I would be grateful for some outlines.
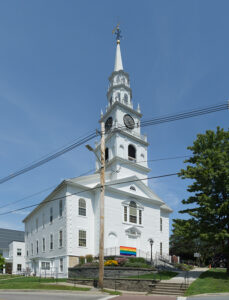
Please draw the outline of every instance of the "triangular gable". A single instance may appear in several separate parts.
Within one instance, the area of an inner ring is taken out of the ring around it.
[[[112,190],[116,190],[122,192],[128,193],[130,197],[132,194],[134,198],[135,197],[141,197],[150,199],[154,200],[158,203],[164,204],[164,201],[158,196],[147,186],[136,176],[130,176],[132,177],[128,177],[113,181],[107,183],[106,189],[112,188]]]

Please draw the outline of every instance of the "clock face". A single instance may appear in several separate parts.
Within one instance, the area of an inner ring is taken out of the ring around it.
[[[107,133],[112,127],[113,120],[112,117],[110,117],[106,120],[105,125],[105,132]]]
[[[133,129],[135,127],[135,123],[133,118],[128,114],[125,114],[123,118],[125,126],[130,129]]]

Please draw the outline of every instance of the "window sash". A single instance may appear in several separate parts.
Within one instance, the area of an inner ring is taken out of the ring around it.
[[[50,208],[50,223],[54,222],[53,221],[53,208]]]
[[[142,222],[142,212],[143,211],[139,210],[139,223],[141,226]]]
[[[79,230],[79,246],[86,247],[86,231],[82,230]]]
[[[60,272],[63,272],[63,258],[61,258],[60,261]]]
[[[62,243],[63,235],[62,229],[60,232],[59,230],[59,247],[62,247]]]
[[[79,215],[84,216],[86,216],[86,201],[83,199],[79,199],[79,206],[78,211]]]
[[[42,246],[43,252],[45,252],[45,238],[43,238],[42,243],[43,243]]]
[[[124,221],[127,222],[127,206],[124,206]]]
[[[53,235],[50,235],[50,250],[53,250]]]
[[[17,256],[21,256],[22,254],[22,249],[18,248],[17,249]]]
[[[17,271],[21,271],[22,269],[22,265],[21,264],[17,264]]]
[[[63,211],[63,202],[61,199],[59,202],[59,216],[62,217]]]

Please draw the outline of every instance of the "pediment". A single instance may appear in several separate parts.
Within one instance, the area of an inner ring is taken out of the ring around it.
[[[151,202],[154,202],[155,204],[159,204],[160,206],[165,204],[163,200],[153,192],[150,188],[137,178],[137,176],[130,176],[132,177],[123,178],[112,182],[112,185],[109,187],[109,182],[106,188],[109,189],[109,188],[116,191],[118,192],[122,192],[128,195],[129,200],[132,197],[136,199],[138,198],[140,199],[142,198],[147,199]],[[116,186],[115,182],[116,183],[118,184]]]

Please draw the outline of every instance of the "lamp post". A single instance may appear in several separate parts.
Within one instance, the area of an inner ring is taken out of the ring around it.
[[[151,266],[153,263],[152,251],[152,247],[154,242],[152,238],[148,240],[150,241],[149,242],[151,247]]]
[[[85,145],[88,150],[93,152],[99,161],[101,166],[100,171],[100,230],[99,251],[99,280],[98,284],[101,289],[103,288],[104,270],[104,205],[105,185],[105,127],[104,122],[101,122],[101,149],[100,147],[101,155],[101,160],[99,157],[92,147],[89,145]]]

